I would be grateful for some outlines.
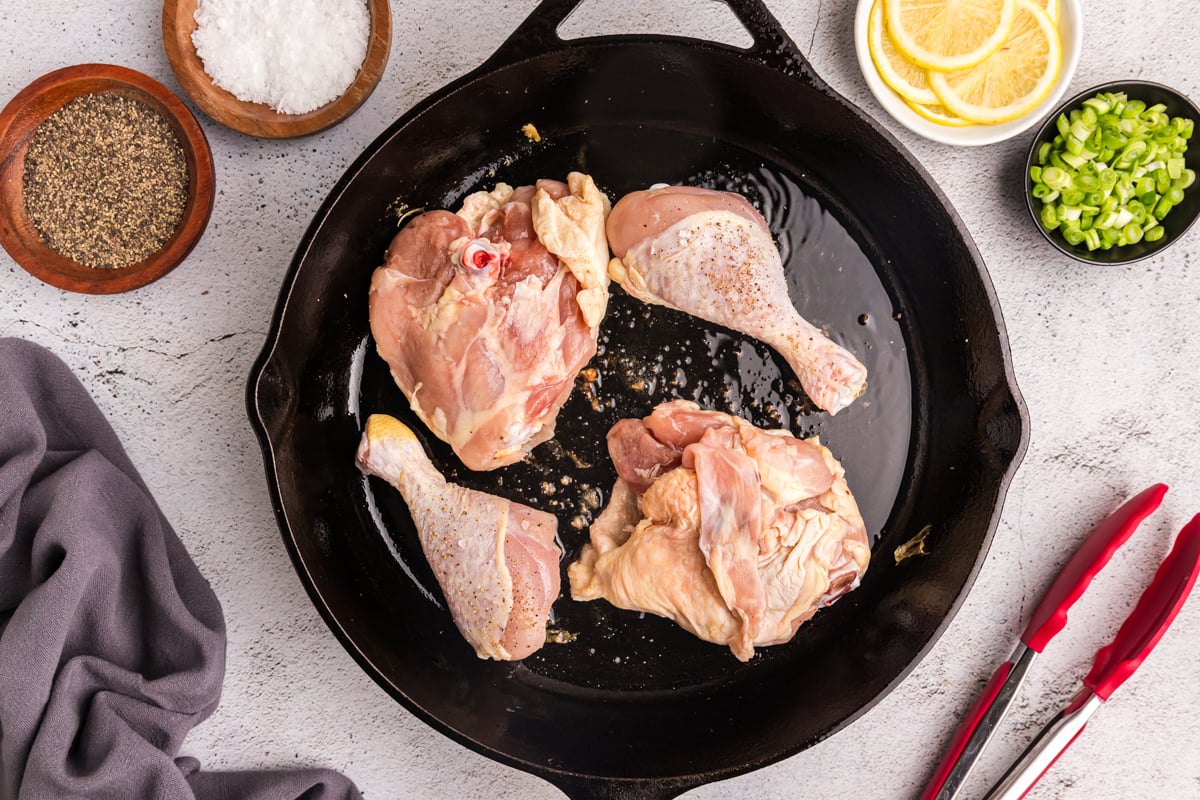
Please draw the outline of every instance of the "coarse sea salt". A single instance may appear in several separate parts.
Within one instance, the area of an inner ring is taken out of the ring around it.
[[[303,114],[339,98],[353,82],[365,59],[370,31],[370,12],[364,0],[200,0],[194,16],[198,26],[191,39],[208,75],[218,85],[242,100],[266,104],[282,114]]]

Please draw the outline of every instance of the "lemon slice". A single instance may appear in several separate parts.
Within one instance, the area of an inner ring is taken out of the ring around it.
[[[943,106],[951,113],[976,123],[994,124],[1014,119],[1032,110],[1049,92],[1057,78],[1061,62],[1061,45],[1056,27],[1042,8],[1030,0],[1016,0],[1017,6],[1012,33],[999,51],[977,66],[955,72],[930,72],[930,84]]]
[[[1012,28],[1015,10],[1015,0],[883,0],[887,31],[900,53],[909,60],[928,69],[943,71],[962,70],[978,64],[1001,47]]]
[[[1058,0],[1042,0],[1042,4],[1050,19],[1056,23],[1058,22],[1058,12],[1059,4]]]
[[[928,104],[915,103],[905,99],[905,103],[915,112],[924,118],[942,126],[953,127],[963,127],[973,125],[971,121],[962,118],[946,110],[944,106],[936,103]]]
[[[885,32],[883,0],[875,0],[868,22],[868,48],[876,69],[883,81],[906,101],[922,104],[935,104],[939,102],[936,95],[929,86],[927,71],[904,58]]]

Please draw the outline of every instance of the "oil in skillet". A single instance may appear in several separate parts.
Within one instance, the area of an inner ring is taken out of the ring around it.
[[[470,471],[416,420],[412,424],[446,479],[523,502],[557,515],[564,568],[578,557],[589,526],[606,503],[615,477],[604,438],[617,419],[646,416],[659,403],[683,397],[706,407],[742,416],[760,427],[782,427],[801,437],[818,435],[844,464],[870,532],[878,534],[893,506],[907,460],[911,422],[911,381],[903,332],[893,301],[859,242],[863,232],[847,228],[828,208],[835,207],[799,176],[764,165],[761,159],[731,147],[719,146],[721,159],[708,159],[704,169],[652,178],[740,192],[762,212],[779,245],[793,302],[803,315],[862,359],[871,373],[865,394],[835,417],[813,409],[783,359],[761,342],[671,309],[640,303],[614,285],[595,356],[577,378],[576,388],[557,417],[556,436],[519,463],[487,474]],[[676,688],[694,683],[698,676],[720,674],[738,664],[724,649],[700,641],[665,620],[618,610],[603,602],[571,602],[564,576],[563,595],[554,607],[554,627],[578,636],[568,644],[549,644],[522,662],[523,680],[558,680],[604,689]],[[404,534],[406,513],[395,497],[379,496],[388,531],[415,577],[438,592],[412,536]],[[363,408],[408,408],[385,371],[374,364],[363,376]],[[459,191],[489,188],[498,178],[517,183],[548,172],[546,163],[562,164],[561,154],[548,151],[540,158],[522,161]],[[596,132],[589,158],[596,165],[593,175],[612,198],[651,182],[644,177],[624,179],[609,167],[619,159],[602,159]],[[762,648],[755,663],[773,661],[784,648]],[[806,639],[808,630],[833,608],[804,626],[797,638]],[[461,197],[445,197],[445,206],[454,207]]]

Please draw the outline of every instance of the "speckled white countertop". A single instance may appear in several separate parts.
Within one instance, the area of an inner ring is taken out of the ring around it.
[[[348,773],[370,798],[481,798],[507,800],[561,797],[550,785],[475,754],[433,731],[394,702],[358,668],[321,621],[294,574],[271,512],[260,454],[244,408],[244,385],[293,251],[318,205],[349,163],[393,120],[416,102],[482,62],[534,6],[536,0],[393,0],[394,49],[381,85],[354,117],[321,135],[295,141],[260,141],[229,131],[197,112],[212,145],[218,191],[211,223],[193,254],[169,276],[133,293],[108,297],[69,294],[36,281],[0,251],[0,335],[39,341],[64,358],[89,388],[223,604],[229,628],[228,669],[220,708],[189,735],[182,750],[212,769],[325,765]],[[1016,376],[1033,421],[1030,446],[1008,494],[994,545],[966,602],[946,633],[905,682],[860,719],[825,742],[771,767],[687,794],[695,798],[857,798],[885,800],[915,797],[961,713],[1015,641],[1030,607],[1085,529],[1127,495],[1159,479],[1173,486],[1162,508],[1119,553],[1073,612],[1072,623],[1038,663],[1001,736],[971,779],[966,797],[979,796],[1066,698],[1147,582],[1176,532],[1200,505],[1200,229],[1165,254],[1126,268],[1086,268],[1051,251],[1027,219],[1019,189],[1020,166],[1030,135],[979,149],[956,149],[922,140],[898,126],[872,99],[856,65],[851,33],[855,5],[847,0],[767,0],[770,7],[825,80],[892,130],[932,174],[962,216],[989,267],[1008,327]],[[1102,711],[1030,798],[1200,798],[1200,598],[1193,598],[1146,664]],[[107,61],[140,70],[180,92],[162,49],[158,0],[3,0],[0,4],[0,101],[50,70],[76,63]],[[1085,50],[1068,94],[1111,79],[1154,79],[1200,99],[1200,73],[1194,55],[1200,20],[1196,6],[1164,0],[1085,0]],[[588,0],[562,31],[568,36],[649,31],[749,42],[724,5],[705,0]]]

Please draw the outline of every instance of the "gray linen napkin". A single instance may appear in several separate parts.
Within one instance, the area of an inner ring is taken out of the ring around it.
[[[328,770],[205,773],[193,758],[174,759],[186,733],[217,707],[224,670],[225,626],[219,602],[152,498],[107,421],[67,366],[44,348],[18,339],[0,339],[0,800],[184,798],[202,800],[339,800],[361,797],[348,778]]]

